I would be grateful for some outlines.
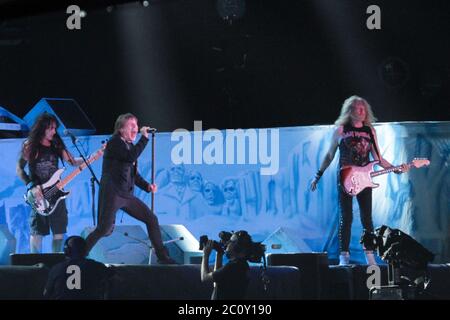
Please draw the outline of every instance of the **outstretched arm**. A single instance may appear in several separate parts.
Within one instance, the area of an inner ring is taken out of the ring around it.
[[[105,151],[105,155],[107,155],[112,158],[116,159],[120,161],[129,162],[135,162],[141,154],[146,146],[149,140],[146,136],[142,135],[136,145],[128,144],[119,137],[121,136],[115,136],[109,141]]]
[[[80,157],[75,158],[71,153],[66,150],[63,150],[62,155],[63,159],[67,162],[71,164],[73,166],[79,166],[84,163],[83,159]]]
[[[323,160],[321,165],[315,177],[312,182],[310,187],[313,192],[317,187],[317,184],[325,170],[327,169],[333,160],[337,150],[339,142],[339,139],[342,133],[343,128],[340,125],[335,131],[333,135],[331,144],[329,149],[324,159]]]

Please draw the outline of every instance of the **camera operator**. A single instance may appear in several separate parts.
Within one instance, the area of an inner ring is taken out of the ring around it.
[[[44,298],[51,300],[96,300],[105,298],[106,290],[109,279],[114,276],[115,272],[112,268],[108,268],[102,263],[86,258],[86,240],[79,236],[71,236],[64,242],[64,251],[66,259],[52,267],[50,271],[44,292]],[[73,287],[68,285],[73,283]]]
[[[201,278],[202,282],[214,282],[214,288],[211,299],[214,300],[237,300],[245,298],[246,293],[249,282],[249,278],[247,274],[249,267],[247,260],[251,257],[254,244],[249,234],[245,231],[239,231],[232,234],[230,239],[224,244],[225,250],[219,243],[212,240],[207,241],[203,249],[204,253],[202,261],[201,272]],[[214,248],[216,251],[216,257],[214,271],[210,271],[209,262],[210,254]],[[225,253],[229,261],[225,266],[222,266],[223,256]]]

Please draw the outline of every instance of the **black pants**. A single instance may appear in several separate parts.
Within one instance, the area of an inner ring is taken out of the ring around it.
[[[351,228],[353,217],[352,204],[353,200],[353,196],[346,194],[339,186],[339,200],[340,212],[339,235],[339,240],[340,252],[349,251],[349,247],[351,235]],[[363,228],[369,232],[373,232],[372,209],[372,188],[366,188],[360,193],[356,197],[359,205],[360,211],[360,215],[361,221]]]
[[[88,253],[101,237],[110,235],[113,231],[117,212],[120,208],[136,219],[146,224],[148,234],[153,247],[158,258],[164,257],[166,253],[162,240],[158,220],[155,214],[150,210],[146,204],[136,197],[132,195],[122,196],[117,193],[113,188],[101,186],[100,190],[98,210],[98,224],[94,230],[94,231],[89,234],[86,240],[87,244],[87,251]]]

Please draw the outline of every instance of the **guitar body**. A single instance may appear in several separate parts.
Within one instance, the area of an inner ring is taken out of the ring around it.
[[[101,157],[106,146],[104,143],[102,147],[86,161],[88,162],[80,165],[70,174],[61,181],[61,176],[65,169],[63,168],[56,171],[48,181],[41,186],[37,186],[27,191],[27,192],[24,196],[25,202],[29,204],[32,208],[32,210],[43,216],[50,216],[55,210],[60,201],[66,198],[70,192],[64,190],[64,186],[73,179],[87,167],[87,165],[92,163]]]
[[[44,216],[48,216],[52,214],[61,200],[66,198],[69,193],[63,190],[59,189],[57,185],[64,170],[65,169],[58,169],[47,182],[43,184],[41,192],[38,191],[39,186],[33,188],[27,191],[26,195],[24,197],[26,202],[31,206],[32,210],[39,214]]]
[[[340,182],[343,189],[346,193],[352,196],[355,196],[368,187],[375,188],[379,186],[379,184],[375,184],[372,180],[371,173],[374,172],[374,166],[380,161],[373,161],[365,166],[360,167],[358,166],[348,166],[341,168],[340,173]]]

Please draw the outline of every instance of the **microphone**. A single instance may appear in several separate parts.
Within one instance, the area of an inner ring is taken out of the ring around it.
[[[148,133],[156,132],[158,130],[155,128],[148,128],[147,130],[147,134]]]
[[[74,144],[77,142],[78,142],[78,138],[71,132],[69,130],[65,129],[64,131],[64,135],[66,136],[70,136],[71,139]]]

